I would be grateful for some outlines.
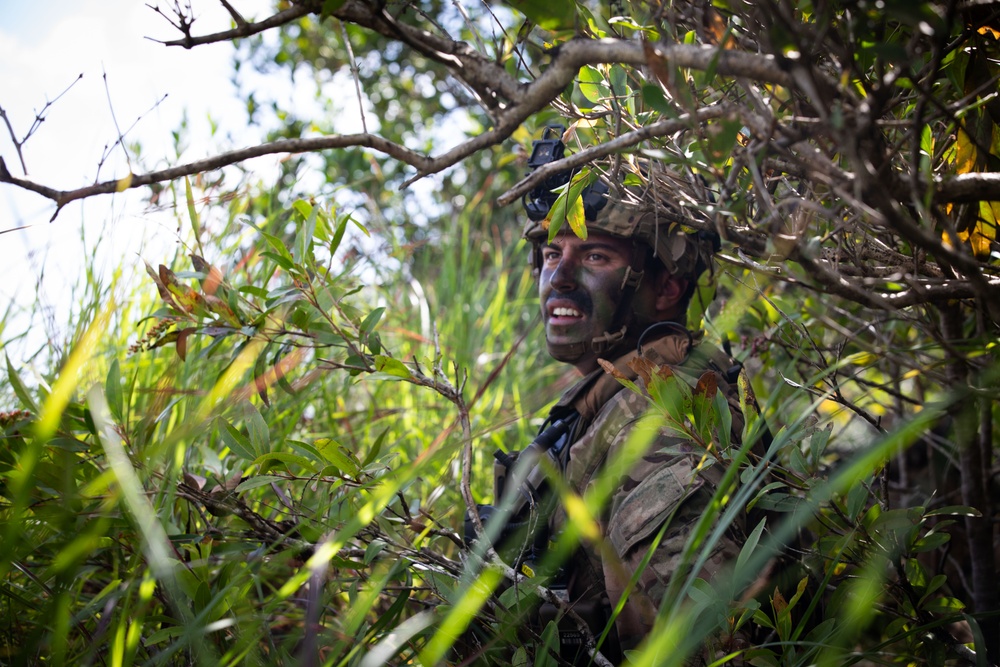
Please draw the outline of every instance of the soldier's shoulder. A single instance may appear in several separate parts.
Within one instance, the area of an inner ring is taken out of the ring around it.
[[[599,428],[605,424],[617,422],[625,423],[637,419],[643,415],[649,406],[647,395],[635,391],[627,387],[622,387],[621,390],[611,396],[600,409],[593,422],[593,428]]]

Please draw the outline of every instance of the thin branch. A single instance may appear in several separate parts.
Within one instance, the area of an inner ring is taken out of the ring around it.
[[[243,17],[227,0],[220,0],[221,3],[238,27],[246,28],[249,24]]]
[[[351,42],[344,22],[340,20],[341,35],[349,55],[350,63],[350,69],[355,84],[356,92],[363,132],[367,135],[368,131],[365,112],[363,95],[359,77],[359,70]]]
[[[68,92],[84,76],[81,72],[63,91],[53,99],[46,102],[41,111],[37,112],[31,125],[22,139],[18,140],[16,133],[6,112],[1,106],[0,109],[0,116],[4,121],[7,127],[9,135],[14,146],[20,162],[23,174],[27,175],[27,169],[22,150],[23,146],[45,120],[45,113],[51,106]]]
[[[183,39],[166,41],[148,38],[155,42],[168,46],[178,46],[189,49],[199,45],[208,44],[248,37],[258,34],[267,30],[287,24],[312,12],[313,8],[304,3],[294,5],[262,21],[245,23],[233,29],[196,37],[186,33]],[[162,14],[156,7],[152,8]]]
[[[665,136],[686,130],[706,120],[723,117],[732,111],[732,107],[725,105],[718,105],[700,109],[693,114],[683,114],[678,119],[663,120],[621,135],[610,141],[590,147],[574,154],[541,166],[497,198],[498,205],[503,206],[510,204],[531,190],[550,176],[563,171],[580,167],[593,161],[625,150],[651,138]]]
[[[372,148],[408,164],[419,168],[434,164],[434,160],[378,136],[367,134],[353,134],[310,138],[286,139],[228,152],[190,163],[144,174],[131,174],[119,179],[104,181],[73,190],[60,190],[13,176],[0,156],[0,183],[8,183],[36,193],[55,202],[58,207],[51,219],[55,219],[62,207],[73,201],[103,194],[109,194],[217,169],[260,156],[284,153],[300,153],[358,146]]]
[[[124,135],[121,130],[114,110],[114,106],[108,84],[107,71],[102,72],[102,78],[109,107],[109,111],[118,136],[115,145],[120,145],[125,156],[126,162],[131,174],[131,169],[132,161],[124,141]]]

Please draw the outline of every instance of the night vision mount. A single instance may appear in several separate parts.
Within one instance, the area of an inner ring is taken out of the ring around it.
[[[525,195],[522,201],[529,219],[535,222],[544,220],[558,197],[558,193],[553,191],[569,183],[573,174],[573,170],[564,170],[551,175]],[[528,162],[529,168],[533,171],[544,165],[564,158],[565,146],[561,138],[567,128],[559,125],[550,125],[545,128],[542,138],[533,142],[532,152]],[[598,179],[582,191],[581,196],[584,205],[585,219],[593,221],[598,213],[607,203],[608,187]]]

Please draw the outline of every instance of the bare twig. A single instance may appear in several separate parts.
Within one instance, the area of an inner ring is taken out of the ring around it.
[[[340,25],[342,37],[350,59],[350,69],[354,80],[362,127],[364,133],[368,134],[364,103],[364,99],[360,83],[359,75],[359,71],[353,49],[345,23],[341,20]]]
[[[54,99],[46,101],[41,111],[35,113],[35,117],[31,125],[23,137],[19,140],[6,111],[0,106],[0,116],[4,121],[18,157],[21,165],[22,171],[25,175],[28,173],[22,150],[24,145],[45,120],[45,114],[48,109],[74,86],[79,80],[83,78],[83,72],[60,93]]]
[[[117,138],[114,145],[120,145],[125,157],[130,172],[131,174],[131,166],[132,162],[128,151],[124,141],[124,134],[121,130],[115,113],[114,106],[108,84],[107,72],[105,70],[102,75],[106,96],[108,102],[109,110],[117,134]]]
[[[149,38],[166,46],[180,46],[188,50],[198,45],[215,43],[253,36],[267,30],[287,24],[312,12],[313,8],[307,3],[293,5],[287,9],[279,12],[262,21],[241,24],[237,23],[236,28],[207,35],[195,37],[189,34],[189,23],[186,30],[172,21],[175,28],[185,33],[185,37],[179,40],[172,40],[166,41]],[[150,6],[153,10],[162,15],[160,9]]]

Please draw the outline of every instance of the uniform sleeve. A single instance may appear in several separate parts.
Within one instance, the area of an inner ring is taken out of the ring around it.
[[[655,440],[645,456],[623,477],[611,500],[605,531],[609,548],[602,554],[602,567],[609,599],[615,605],[636,572],[640,571],[637,584],[616,623],[623,648],[632,648],[652,629],[657,609],[672,578],[682,568],[683,554],[689,536],[710,504],[723,472],[719,466],[698,467],[703,458],[692,444],[674,437],[662,436]],[[738,545],[728,534],[714,547],[709,559],[699,576],[709,580],[731,559],[739,553]],[[620,443],[629,435],[626,427],[615,440]],[[644,569],[641,564],[655,544],[655,549]]]

